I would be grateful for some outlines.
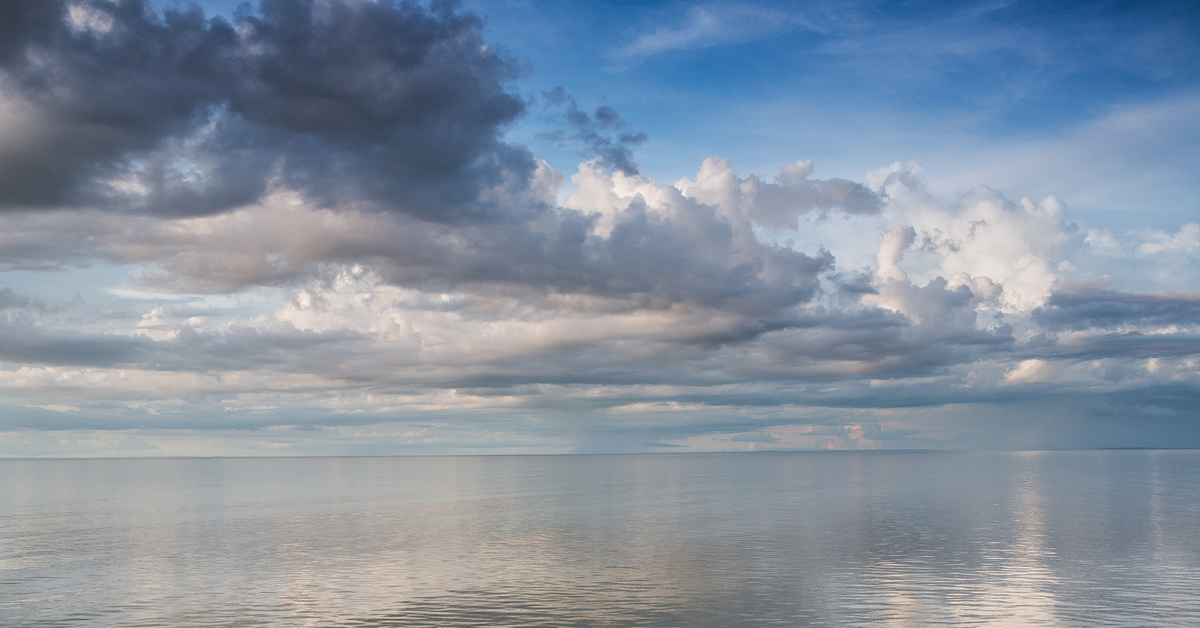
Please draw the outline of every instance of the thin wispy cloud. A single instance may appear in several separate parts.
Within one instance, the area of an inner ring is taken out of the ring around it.
[[[689,7],[669,17],[669,23],[657,25],[633,37],[631,41],[608,52],[608,57],[612,62],[611,70],[622,71],[635,67],[650,57],[668,52],[691,50],[758,40],[801,29],[820,32],[820,28],[801,13],[742,3],[710,3]]]

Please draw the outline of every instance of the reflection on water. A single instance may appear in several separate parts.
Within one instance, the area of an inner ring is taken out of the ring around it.
[[[1195,626],[1200,620],[1200,452],[1121,451],[1033,453],[833,453],[616,456],[32,461],[0,461],[0,624],[12,626],[118,625],[127,626],[636,626],[866,625]]]

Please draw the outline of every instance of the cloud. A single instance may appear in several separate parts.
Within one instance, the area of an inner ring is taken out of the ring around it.
[[[637,174],[641,170],[633,160],[633,148],[645,141],[646,133],[628,130],[628,125],[611,106],[601,105],[590,115],[580,109],[577,102],[560,86],[542,94],[545,105],[548,110],[564,109],[560,119],[571,129],[570,133],[562,130],[540,133],[538,139],[558,145],[565,145],[570,140],[581,144],[585,149],[583,156],[597,156],[607,165],[629,175]]]
[[[1178,254],[1196,257],[1200,252],[1200,223],[1190,223],[1183,225],[1176,233],[1171,234],[1161,230],[1147,230],[1142,233],[1142,242],[1137,245],[1135,253],[1138,257],[1149,257],[1162,254]]]
[[[55,219],[31,220],[28,214],[0,218],[0,223],[15,225],[9,264],[15,267],[38,267],[38,262],[101,259],[149,265],[140,280],[159,291],[168,288],[189,293],[234,292],[258,285],[282,285],[318,275],[326,265],[367,264],[390,284],[430,291],[500,292],[527,299],[542,299],[557,295],[588,295],[607,300],[611,307],[668,308],[677,303],[767,313],[811,300],[818,292],[820,275],[835,263],[826,250],[809,254],[759,241],[745,217],[725,215],[722,210],[683,195],[678,189],[617,171],[605,172],[599,162],[588,162],[574,178],[580,189],[567,198],[566,207],[531,211],[522,222],[451,224],[367,211],[321,209],[292,194],[274,194],[255,205],[213,216],[156,220],[83,214],[77,243],[55,245]]]
[[[442,407],[445,401],[418,402],[439,390],[455,390],[484,407],[506,397],[521,407],[632,407],[642,403],[699,403],[706,407],[792,403],[913,405],[988,398],[1018,361],[1060,362],[1129,358],[1166,360],[1157,379],[1176,371],[1195,350],[1184,332],[1163,327],[1187,323],[1187,298],[1172,294],[1136,295],[1091,290],[1082,301],[1064,289],[1024,302],[1002,298],[1026,278],[986,259],[1013,260],[1010,246],[988,232],[1045,227],[1044,249],[1020,249],[1041,268],[1057,268],[1056,242],[1077,232],[1049,202],[1013,204],[992,191],[946,206],[910,186],[879,185],[890,214],[924,220],[879,234],[875,269],[849,278],[830,253],[805,254],[758,238],[753,200],[737,196],[746,181],[711,159],[696,176],[671,187],[592,162],[582,163],[566,205],[527,223],[451,225],[389,214],[315,208],[300,197],[277,193],[258,205],[215,216],[150,220],[125,216],[91,242],[109,256],[151,265],[140,280],[165,290],[236,292],[273,285],[291,295],[269,320],[249,324],[206,312],[151,306],[126,321],[120,335],[92,335],[12,318],[0,342],[8,362],[68,368],[119,368],[174,372],[269,372],[239,379],[244,394],[271,393],[287,377],[309,377],[311,389],[373,391],[379,408],[396,404]],[[1137,335],[1112,325],[1082,328],[1062,321],[1103,320],[1088,308],[1097,304],[1132,306]],[[904,395],[862,383],[933,377]],[[545,386],[612,387],[613,394],[582,396]],[[961,272],[954,260],[1002,270],[997,278]],[[3,294],[12,312],[30,310],[31,299],[11,291]],[[217,395],[224,385],[215,379],[191,391]],[[693,387],[648,395],[637,386]],[[931,270],[956,270],[952,277],[920,278]],[[957,243],[934,232],[966,235]]]
[[[710,158],[703,162],[695,178],[684,178],[674,183],[685,195],[720,208],[731,215],[738,216],[765,227],[797,229],[800,216],[814,212],[826,218],[834,209],[848,215],[868,215],[881,213],[883,206],[880,196],[862,184],[840,179],[818,180],[809,178],[813,168],[811,160],[801,160],[780,168],[779,174],[773,182],[767,182],[752,174],[743,180],[735,174],[729,160]]]
[[[738,434],[730,437],[729,440],[732,442],[762,443],[774,443],[779,441],[779,439],[768,433],[747,433],[743,434]]]
[[[1196,203],[1196,171],[1200,166],[1200,159],[1192,148],[1200,141],[1200,93],[1190,89],[1151,100],[1106,107],[1097,117],[1062,133],[1043,132],[1031,138],[1017,137],[985,151],[963,145],[946,150],[946,162],[924,164],[957,174],[941,177],[943,187],[954,191],[983,183],[1002,189],[1055,195],[1076,207],[1105,209],[1134,213],[1151,206],[1169,224],[1195,219],[1190,210]]]
[[[1021,362],[1012,370],[1005,375],[1005,382],[1012,384],[1047,383],[1053,381],[1060,371],[1061,366],[1039,359],[1029,359]]]
[[[1108,287],[1106,282],[1068,282],[1052,294],[1044,307],[1032,311],[1033,319],[1047,329],[1068,329],[1079,330],[1095,328],[1110,329],[1128,329],[1173,327],[1180,329],[1193,328],[1200,324],[1200,294],[1189,292],[1127,293],[1115,291]]]
[[[926,188],[916,165],[897,162],[867,175],[867,184],[887,199],[887,215],[893,220],[914,229],[914,241],[903,247],[921,278],[944,277],[953,285],[969,285],[1003,311],[1024,312],[1042,304],[1049,295],[1072,259],[1076,259],[1086,246],[1087,230],[1077,223],[1066,220],[1066,205],[1052,196],[1037,200],[1024,197],[1015,203],[996,190],[979,185],[950,201],[935,198]]]
[[[664,52],[689,50],[762,39],[800,28],[816,29],[815,25],[802,15],[750,4],[708,3],[689,7],[679,20],[668,20],[673,23],[657,25],[652,31],[639,34],[632,41],[609,52],[608,56],[615,64],[615,69],[622,70],[635,67],[647,58]]]
[[[15,308],[22,308],[28,306],[31,302],[28,297],[16,293],[10,288],[0,289],[0,310],[5,310]]]
[[[161,215],[205,215],[252,203],[274,186],[286,186],[325,206],[363,203],[432,220],[448,221],[483,217],[489,211],[479,197],[485,190],[504,185],[522,187],[536,165],[528,150],[502,142],[503,129],[523,112],[523,102],[506,88],[519,71],[514,61],[482,44],[480,17],[442,5],[428,9],[408,4],[266,0],[258,12],[239,11],[233,25],[220,18],[206,19],[196,7],[158,15],[143,1],[21,2],[8,8],[22,26],[0,56],[0,206],[11,208],[90,206]]]
[[[323,437],[358,452],[435,446],[434,442],[557,450],[946,446],[975,410],[1064,399],[1103,400],[1177,426],[1186,404],[1200,398],[1196,293],[1178,289],[1178,268],[1194,272],[1198,229],[1109,231],[1068,220],[1067,206],[1055,197],[1014,199],[983,185],[946,198],[927,189],[918,164],[897,162],[857,180],[816,178],[810,159],[784,164],[775,176],[739,175],[729,161],[713,157],[670,185],[639,169],[632,152],[642,140],[610,106],[585,111],[563,89],[544,94],[563,130],[547,138],[577,146],[585,161],[568,176],[501,136],[526,106],[511,88],[518,66],[482,42],[480,18],[442,6],[272,0],[227,22],[189,10],[157,14],[136,0],[11,4],[2,10],[23,26],[0,54],[0,205],[0,267],[25,284],[0,288],[0,379],[5,427],[22,429],[258,431],[261,446],[304,452]],[[90,266],[126,279],[73,300],[50,301],[27,280]],[[1155,266],[1135,292],[1106,275],[1106,264]],[[696,28],[640,53],[707,44],[702,18]],[[120,451],[123,438],[63,437],[104,443],[85,450]],[[140,434],[137,442],[171,452],[167,440]],[[850,233],[827,248],[817,238],[840,229]],[[912,420],[916,408],[946,419]],[[797,246],[790,236],[808,235],[812,246]]]

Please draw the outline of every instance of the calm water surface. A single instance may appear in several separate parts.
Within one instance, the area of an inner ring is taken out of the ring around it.
[[[0,625],[9,626],[931,626],[1200,626],[1200,451],[1111,451],[1034,453],[826,453],[621,456],[0,461]]]

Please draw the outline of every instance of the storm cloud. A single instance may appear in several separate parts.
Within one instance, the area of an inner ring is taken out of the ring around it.
[[[523,101],[506,87],[519,73],[515,61],[483,45],[478,17],[444,4],[432,9],[411,4],[266,0],[257,11],[239,11],[231,24],[221,18],[205,18],[198,8],[165,11],[160,17],[144,0],[56,2],[6,2],[6,24],[14,25],[0,56],[0,116],[4,117],[0,139],[0,206],[17,209],[89,206],[162,215],[204,215],[251,203],[276,184],[301,191],[318,204],[365,203],[434,220],[451,221],[488,214],[479,196],[483,189],[501,185],[521,187],[536,165],[530,152],[500,140],[504,128],[524,112]]]

